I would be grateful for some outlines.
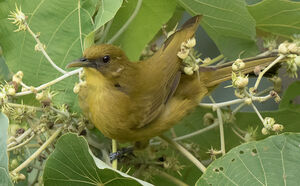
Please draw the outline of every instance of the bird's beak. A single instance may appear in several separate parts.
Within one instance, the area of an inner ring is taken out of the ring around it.
[[[66,68],[77,67],[94,67],[95,65],[94,63],[85,58],[81,58],[76,60],[75,60],[71,62],[68,64],[67,64]]]

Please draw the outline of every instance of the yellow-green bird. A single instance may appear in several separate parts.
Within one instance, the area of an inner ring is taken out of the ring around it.
[[[93,45],[85,50],[82,58],[69,64],[68,67],[83,67],[86,80],[86,85],[80,89],[79,96],[79,100],[80,106],[83,112],[98,129],[106,136],[121,142],[134,142],[147,141],[153,137],[161,134],[169,129],[191,111],[201,100],[206,95],[217,85],[223,81],[231,79],[232,68],[230,64],[214,68],[209,67],[207,68],[201,67],[199,70],[200,79],[195,72],[194,75],[186,75],[182,70],[183,65],[182,60],[177,55],[181,48],[181,44],[194,36],[202,16],[198,15],[190,19],[177,31],[167,39],[159,50],[151,57],[143,61],[135,62],[131,62],[120,48],[116,46],[108,44]],[[274,57],[265,57],[247,61],[243,73],[251,73],[256,65],[265,66],[274,60]]]

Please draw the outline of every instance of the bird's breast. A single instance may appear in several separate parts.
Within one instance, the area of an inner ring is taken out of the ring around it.
[[[106,136],[114,139],[118,139],[120,134],[124,133],[126,136],[126,131],[129,127],[131,122],[128,117],[131,109],[130,98],[127,94],[117,89],[98,72],[99,71],[95,72],[94,69],[89,70],[85,70],[86,86],[81,89],[79,93],[79,100],[80,106],[84,113],[95,126]]]

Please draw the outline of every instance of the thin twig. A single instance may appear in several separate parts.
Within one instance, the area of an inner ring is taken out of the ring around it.
[[[14,150],[21,147],[25,145],[30,141],[31,141],[31,138],[32,140],[35,135],[34,134],[31,136],[23,142],[17,145],[7,149],[7,152]]]
[[[136,7],[133,13],[129,19],[127,21],[119,30],[107,43],[110,44],[114,42],[127,28],[129,25],[131,23],[138,13],[142,4],[142,1],[144,0],[138,0]]]
[[[18,137],[14,139],[14,141],[8,144],[7,147],[8,148],[10,148],[18,144],[19,143],[29,135],[31,134],[32,130],[30,127],[28,130],[27,130],[22,134]]]
[[[63,127],[60,127],[59,129],[55,131],[45,143],[36,151],[27,159],[24,162],[11,172],[11,174],[15,175],[17,173],[27,166],[28,166],[31,161],[38,157],[41,152],[47,148],[47,146],[53,142],[63,129]]]
[[[64,74],[68,73],[67,72],[56,65],[53,61],[49,56],[45,50],[43,45],[38,38],[38,36],[32,31],[27,23],[25,23],[26,27],[28,31],[33,37],[37,43],[39,49],[43,54],[45,57],[54,68],[60,72]]]
[[[83,69],[81,68],[68,72],[65,74],[49,82],[39,86],[40,87],[35,88],[35,92],[36,90],[37,92],[50,86],[68,77],[78,73]],[[22,96],[27,95],[33,93],[30,89],[29,91],[25,91],[16,93],[15,96]]]
[[[185,139],[201,134],[210,130],[218,126],[219,125],[218,122],[214,122],[214,123],[206,127],[191,133],[178,137],[172,139],[175,141],[177,141]]]
[[[221,146],[222,155],[225,155],[226,151],[225,150],[225,144],[224,131],[223,122],[221,109],[219,108],[218,107],[217,112],[218,120],[220,132],[220,136]]]
[[[258,116],[262,122],[263,123],[264,123],[264,119],[263,118],[259,112],[258,110],[252,102],[251,105]]]
[[[217,110],[215,109],[231,105],[237,104],[245,101],[247,99],[245,98],[243,99],[237,99],[229,101],[218,103],[211,103],[213,104],[207,103],[199,103],[199,106],[210,108],[214,109],[212,110]]]
[[[282,60],[284,57],[285,59],[285,55],[280,54],[279,57],[278,57],[269,65],[261,72],[260,72],[255,84],[253,88],[255,89],[253,90],[257,90],[257,89],[264,74],[271,68],[276,64]]]
[[[206,171],[206,167],[197,159],[188,151],[183,147],[174,141],[163,135],[160,135],[160,139],[161,138],[168,143],[173,147],[179,151],[180,152],[196,166],[204,173]]]

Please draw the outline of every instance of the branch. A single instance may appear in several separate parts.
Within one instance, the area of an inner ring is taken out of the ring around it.
[[[38,91],[37,92],[50,86],[68,77],[78,73],[83,69],[81,68],[68,72],[65,74],[49,82],[39,86],[40,87],[35,88],[34,91]],[[28,90],[30,91],[19,92],[14,95],[17,96],[22,96],[27,95],[35,92],[31,91],[33,90]]]
[[[58,128],[42,146],[36,151],[27,159],[24,162],[11,172],[11,174],[15,175],[17,173],[27,166],[28,166],[31,161],[38,157],[41,152],[47,148],[47,146],[53,142],[63,129],[63,127],[59,127],[61,128]]]
[[[206,127],[191,133],[178,137],[172,139],[173,141],[177,141],[185,139],[201,134],[210,130],[218,126],[219,124],[218,122],[214,122],[214,123]]]
[[[264,74],[271,68],[276,64],[282,60],[284,57],[285,59],[285,55],[280,54],[280,56],[278,57],[269,65],[261,72],[260,72],[255,84],[253,88],[254,91],[257,90],[257,89]]]

